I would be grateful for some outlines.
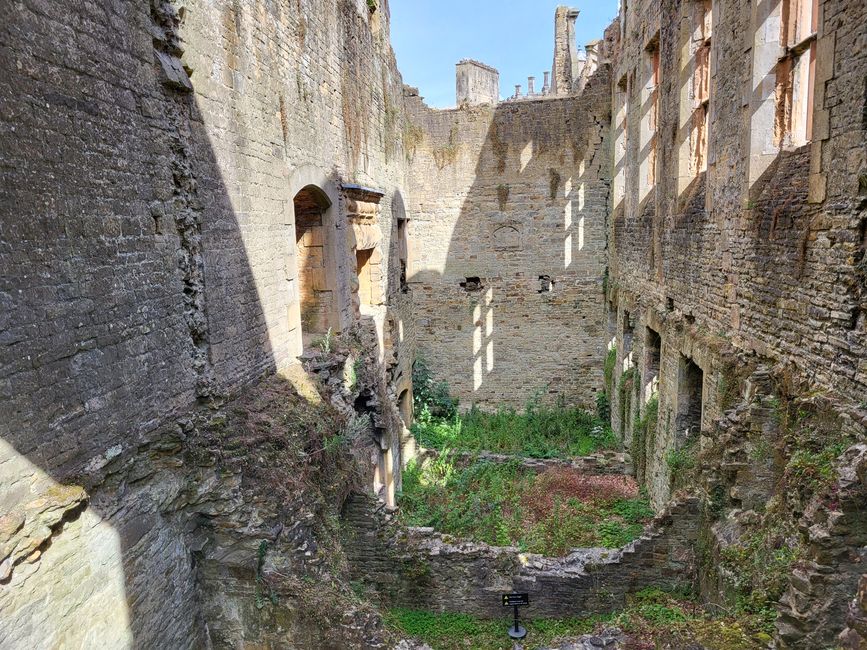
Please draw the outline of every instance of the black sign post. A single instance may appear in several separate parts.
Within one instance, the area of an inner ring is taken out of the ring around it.
[[[527,633],[526,629],[520,625],[519,618],[519,607],[529,605],[529,595],[525,593],[502,594],[502,603],[504,607],[514,607],[514,625],[508,631],[510,638],[518,640],[526,637]]]

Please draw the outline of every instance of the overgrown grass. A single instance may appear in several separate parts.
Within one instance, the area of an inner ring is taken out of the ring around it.
[[[533,650],[551,645],[557,639],[574,637],[595,632],[606,626],[617,626],[629,636],[629,647],[639,648],[700,646],[710,650],[750,650],[767,647],[763,633],[756,628],[754,619],[711,616],[703,612],[689,596],[672,594],[653,588],[643,590],[634,595],[622,611],[583,618],[532,619],[532,606],[523,612],[522,623],[529,631],[523,646],[526,650]],[[501,620],[483,620],[464,614],[442,614],[406,609],[393,609],[386,616],[387,623],[401,635],[422,640],[436,650],[510,650],[513,646],[506,634],[511,620],[506,616]]]
[[[481,461],[457,463],[447,453],[421,465],[411,464],[403,475],[403,492],[399,495],[400,517],[407,525],[430,526],[443,533],[500,546],[513,545],[530,552],[548,555],[562,555],[577,547],[621,547],[641,535],[645,524],[653,515],[648,503],[639,496],[637,485],[631,478],[619,476],[587,476],[569,468],[552,469],[539,473],[523,468],[518,461],[503,464]]]
[[[507,407],[495,413],[485,413],[474,407],[464,414],[458,412],[457,401],[450,397],[446,383],[434,381],[430,370],[423,359],[418,359],[413,370],[415,419],[412,430],[419,443],[425,447],[439,450],[486,451],[536,458],[565,458],[588,455],[601,449],[614,448],[618,445],[608,424],[596,414],[577,407],[566,406],[562,400],[553,406],[540,404],[539,394],[530,400],[522,412]]]
[[[465,650],[469,648],[476,650],[512,650],[513,644],[506,634],[511,622],[511,618],[504,616],[503,620],[483,620],[465,614],[435,613],[405,609],[394,609],[387,613],[386,621],[402,635],[424,641],[436,650]],[[528,643],[523,646],[527,649],[543,647],[558,637],[579,635],[591,632],[597,623],[604,619],[596,618],[550,619],[526,620],[522,623],[528,630]]]
[[[450,449],[465,451],[485,451],[537,458],[565,458],[589,455],[601,449],[614,448],[617,443],[608,426],[595,415],[579,408],[528,406],[522,413],[508,408],[495,413],[486,413],[474,408],[463,415],[456,414],[448,418],[439,418],[422,411],[411,429],[422,446],[439,450]]]

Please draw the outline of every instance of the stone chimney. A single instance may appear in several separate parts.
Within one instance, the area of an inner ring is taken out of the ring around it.
[[[575,32],[575,22],[579,14],[579,10],[560,5],[555,12],[555,46],[552,73],[551,93],[555,95],[565,95],[571,92],[576,76],[580,74]]]
[[[520,84],[516,84],[515,89],[515,93],[514,98],[518,100],[521,96],[521,90],[522,86]]]
[[[600,50],[603,43],[601,40],[593,40],[585,46],[585,54],[580,72],[580,76],[575,83],[575,88],[578,92],[582,91],[592,76],[598,68],[600,55]]]
[[[528,96],[532,96],[535,95],[535,77],[533,76],[529,76],[528,79]]]
[[[542,90],[542,95],[548,95],[550,92],[550,72],[545,70],[544,74],[544,78]]]

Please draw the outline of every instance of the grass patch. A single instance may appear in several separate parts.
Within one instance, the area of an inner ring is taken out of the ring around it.
[[[506,635],[512,620],[510,616],[504,616],[502,620],[482,620],[469,615],[445,613],[439,614],[423,611],[404,609],[393,609],[386,614],[386,622],[400,634],[424,641],[436,650],[465,650],[469,648],[476,650],[512,650],[514,644]],[[603,617],[596,618],[542,619],[521,622],[528,629],[528,643],[523,646],[528,650],[550,644],[555,638],[590,633]]]
[[[607,422],[594,413],[577,407],[567,407],[561,399],[555,406],[541,405],[539,394],[530,400],[523,411],[502,409],[495,413],[485,413],[474,407],[464,414],[458,412],[457,401],[450,396],[446,382],[436,382],[426,362],[421,358],[414,363],[413,374],[415,420],[412,426],[413,434],[422,446],[438,450],[483,451],[536,458],[566,458],[589,455],[599,450],[616,448],[618,444]]]
[[[562,555],[577,547],[597,547],[618,548],[637,538],[653,514],[646,500],[640,497],[637,485],[630,476],[588,476],[570,468],[554,468],[539,473],[525,468],[517,461],[501,464],[478,460],[459,463],[447,454],[419,465],[411,464],[403,475],[403,490],[398,499],[401,519],[407,525],[430,526],[443,533],[500,546],[513,545],[525,551],[547,555]]]
[[[566,458],[589,455],[601,449],[616,448],[617,442],[608,426],[597,415],[578,408],[535,406],[528,406],[523,413],[507,408],[494,413],[486,413],[474,408],[462,415],[455,414],[450,417],[436,417],[422,411],[411,429],[421,445],[438,450],[450,449],[462,451],[487,451],[536,458]]]
[[[529,609],[523,611],[522,622],[529,632],[522,646],[527,650],[535,650],[549,646],[557,640],[598,632],[605,626],[617,626],[628,635],[627,648],[681,647],[699,644],[708,650],[751,650],[767,647],[763,633],[756,630],[754,620],[749,617],[719,617],[706,614],[687,596],[667,593],[657,589],[645,589],[633,596],[623,611],[583,618],[533,619]],[[506,633],[512,619],[507,615],[498,620],[483,620],[464,614],[436,613],[405,609],[392,609],[386,615],[386,623],[401,636],[418,639],[428,644],[435,650],[511,650],[513,646]]]

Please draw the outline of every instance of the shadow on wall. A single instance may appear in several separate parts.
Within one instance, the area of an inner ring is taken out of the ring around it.
[[[426,136],[413,157],[415,237],[419,249],[409,275],[418,327],[418,346],[440,378],[447,380],[453,393],[464,403],[492,409],[504,404],[522,408],[528,400],[560,398],[590,406],[601,386],[605,339],[603,286],[609,173],[607,166],[607,135],[610,104],[606,68],[601,68],[580,96],[438,112],[417,103],[411,118],[420,123]]]
[[[256,166],[241,153],[250,135],[233,105],[226,110],[238,128],[234,157],[217,159],[201,111],[178,59],[177,20],[169,7],[154,3],[139,6],[104,3],[18,3],[0,28],[4,47],[16,55],[3,57],[0,96],[3,141],[0,303],[2,307],[2,390],[0,410],[0,647],[181,647],[204,644],[196,601],[196,568],[188,535],[193,520],[209,521],[213,504],[191,504],[181,477],[180,451],[187,431],[176,422],[191,408],[285,366],[294,357],[291,306],[291,224],[268,225],[235,207],[252,203],[237,178]],[[32,38],[40,39],[39,58],[32,54]],[[263,237],[271,237],[269,250],[262,250]],[[286,179],[276,175],[274,193]],[[263,294],[272,308],[263,310]]]

